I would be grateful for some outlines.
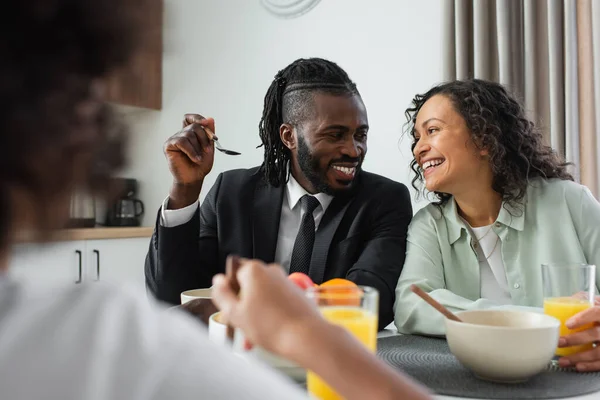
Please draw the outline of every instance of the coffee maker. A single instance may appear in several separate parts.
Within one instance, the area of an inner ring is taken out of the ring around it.
[[[128,178],[115,178],[116,184],[122,189],[118,192],[122,193],[107,209],[106,226],[131,227],[140,226],[142,217],[144,213],[144,205],[142,201],[136,198],[138,190],[138,184],[137,180]]]
[[[66,228],[90,228],[95,226],[96,222],[96,202],[94,196],[86,190],[81,188],[76,188],[72,194],[70,200],[70,210],[69,219]]]

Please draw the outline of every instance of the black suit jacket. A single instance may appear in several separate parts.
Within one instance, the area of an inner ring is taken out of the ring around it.
[[[224,272],[225,258],[231,254],[273,262],[276,248],[281,210],[285,186],[277,188],[265,183],[261,169],[257,168],[245,170],[233,170],[220,174],[196,215],[186,224],[170,228],[163,227],[157,222],[145,264],[146,287],[159,299],[174,304],[180,304],[180,293],[185,290],[212,286],[212,276]],[[327,209],[316,233],[310,271],[311,277],[316,284],[341,276],[358,284],[376,288],[380,293],[379,326],[383,328],[392,321],[396,286],[405,258],[407,228],[412,217],[412,209],[409,192],[405,185],[374,174],[361,171],[352,190],[345,194],[336,196]]]

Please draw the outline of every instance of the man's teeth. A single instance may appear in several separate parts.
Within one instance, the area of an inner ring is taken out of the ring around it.
[[[356,168],[354,167],[347,167],[337,166],[335,165],[331,167],[342,172],[345,174],[350,175],[354,175]]]
[[[444,162],[444,160],[442,159],[433,159],[435,160],[430,160],[425,162],[422,167],[423,170],[426,170],[431,167],[434,167]]]

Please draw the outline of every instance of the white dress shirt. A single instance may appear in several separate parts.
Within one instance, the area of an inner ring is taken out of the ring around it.
[[[290,174],[288,183],[286,185],[282,204],[278,235],[275,256],[275,262],[281,265],[285,271],[289,271],[293,248],[295,241],[305,210],[300,200],[305,195],[309,194]],[[193,216],[199,205],[199,201],[182,209],[174,210],[167,210],[168,196],[163,203],[161,214],[161,225],[167,227],[173,227],[187,223]],[[321,220],[326,210],[333,199],[333,196],[322,193],[318,193],[313,196],[321,203],[313,212],[313,216],[315,220],[315,229],[318,229]]]
[[[226,348],[211,342],[202,326],[183,313],[157,309],[143,292],[117,290],[101,282],[55,288],[46,285],[21,285],[8,279],[0,279],[0,399],[120,400],[199,399],[305,399],[298,386],[263,365],[240,358]]]

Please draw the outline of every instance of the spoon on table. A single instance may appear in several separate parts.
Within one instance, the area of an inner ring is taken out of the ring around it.
[[[442,314],[447,318],[454,321],[459,322],[463,322],[458,317],[441,304],[435,300],[420,288],[412,283],[411,287],[411,291],[420,297]]]

